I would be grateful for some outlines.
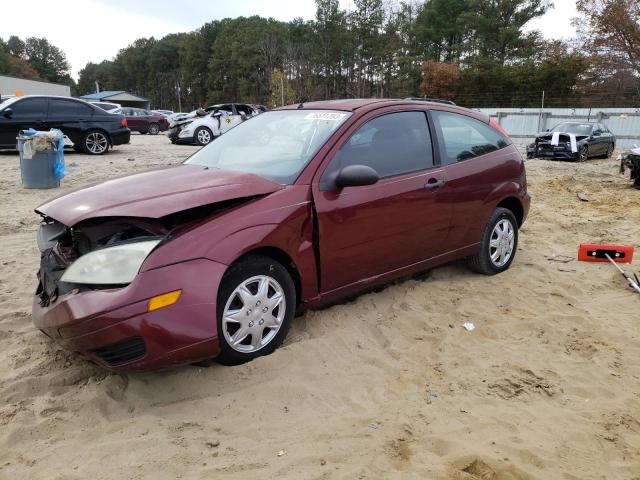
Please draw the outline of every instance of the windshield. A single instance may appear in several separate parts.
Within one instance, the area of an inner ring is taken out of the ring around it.
[[[567,122],[556,125],[551,131],[556,132],[571,133],[577,135],[590,135],[592,130],[592,124],[587,124],[573,123]]]
[[[332,134],[351,114],[346,112],[311,110],[283,110],[268,112],[245,121],[218,138],[213,142],[190,157],[185,163],[250,173],[283,184],[292,184],[302,170]]]
[[[21,98],[22,97],[11,97],[3,99],[2,98],[0,105],[0,109],[2,109],[8,106]]]

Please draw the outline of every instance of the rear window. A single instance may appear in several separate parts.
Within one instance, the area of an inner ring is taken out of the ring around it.
[[[62,116],[69,117],[90,116],[93,112],[92,107],[87,104],[76,101],[51,98],[49,104],[49,116]]]
[[[448,112],[433,110],[432,115],[441,152],[442,164],[448,164],[473,158],[508,146],[511,141],[485,123],[464,115]]]

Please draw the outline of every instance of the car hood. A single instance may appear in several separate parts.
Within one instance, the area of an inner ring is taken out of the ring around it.
[[[195,165],[181,165],[148,171],[113,179],[86,187],[55,198],[37,207],[36,212],[70,226],[91,218],[102,217],[133,217],[158,218],[193,208],[241,198],[268,194],[284,188],[284,186],[251,174],[222,170]]]

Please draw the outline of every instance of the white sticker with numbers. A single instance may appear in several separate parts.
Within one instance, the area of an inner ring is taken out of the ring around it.
[[[309,112],[304,118],[307,120],[320,120],[335,121],[339,121],[345,118],[347,114],[346,113],[328,112]]]

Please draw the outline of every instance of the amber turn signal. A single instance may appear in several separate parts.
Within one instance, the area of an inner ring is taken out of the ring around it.
[[[148,313],[174,304],[177,302],[181,294],[181,290],[178,290],[166,293],[150,298],[148,304]]]

